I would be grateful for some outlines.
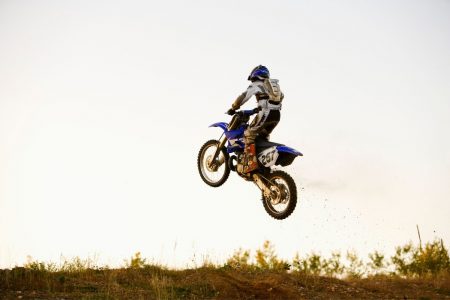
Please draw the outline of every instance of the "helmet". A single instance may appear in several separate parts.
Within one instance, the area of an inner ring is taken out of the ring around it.
[[[248,80],[253,81],[258,79],[262,80],[265,78],[269,78],[270,76],[269,70],[265,66],[259,65],[252,70],[248,78]]]

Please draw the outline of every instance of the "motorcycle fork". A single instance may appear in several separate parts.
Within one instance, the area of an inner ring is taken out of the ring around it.
[[[218,160],[217,159],[219,155],[221,150],[224,146],[227,140],[225,134],[222,134],[219,140],[219,142],[217,148],[211,161],[209,164],[209,167],[213,167],[217,168],[222,164],[224,163],[224,157],[222,161]],[[219,164],[216,164],[217,163]]]

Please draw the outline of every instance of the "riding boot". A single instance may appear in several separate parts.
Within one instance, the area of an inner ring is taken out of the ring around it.
[[[244,168],[244,173],[247,173],[255,170],[258,169],[258,164],[256,156],[256,150],[255,145],[253,142],[252,144],[246,145],[246,146],[244,151],[246,164]]]

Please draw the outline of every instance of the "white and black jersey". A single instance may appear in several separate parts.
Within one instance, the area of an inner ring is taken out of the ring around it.
[[[280,110],[281,106],[281,102],[284,96],[279,87],[278,80],[274,79],[267,79],[264,81],[255,81],[248,87],[246,91],[239,95],[232,105],[232,108],[236,110],[240,108],[244,104],[254,95],[255,95],[258,105],[262,109],[269,109]]]
[[[233,110],[237,110],[244,104],[254,95],[255,96],[260,110],[244,133],[244,141],[247,145],[253,143],[258,135],[268,139],[270,134],[280,121],[281,100],[283,100],[284,96],[279,87],[278,80],[274,79],[266,79],[263,81],[255,81],[249,86],[245,92],[238,96],[232,105]]]

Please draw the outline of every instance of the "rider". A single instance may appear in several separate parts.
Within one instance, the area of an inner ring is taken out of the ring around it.
[[[271,79],[269,71],[265,66],[259,65],[252,70],[248,78],[252,82],[245,92],[238,96],[227,113],[234,116],[235,111],[238,109],[254,95],[255,95],[258,105],[256,109],[258,113],[244,133],[244,139],[245,147],[244,149],[243,172],[246,173],[253,171],[258,168],[256,155],[255,140],[258,134],[265,137],[267,139],[280,120],[281,101],[283,100],[284,96],[276,79]]]

